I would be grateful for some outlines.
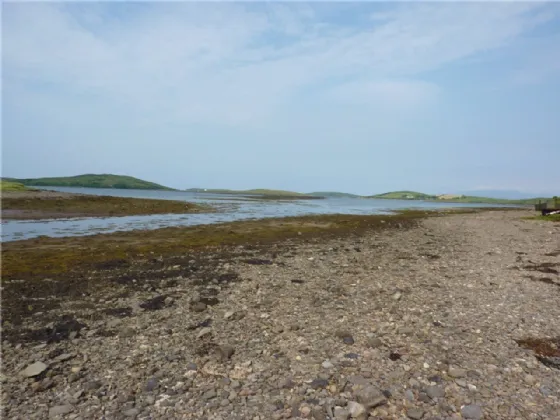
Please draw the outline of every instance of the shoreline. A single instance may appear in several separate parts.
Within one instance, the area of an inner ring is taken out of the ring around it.
[[[139,418],[187,418],[325,418],[335,411],[366,408],[371,418],[392,419],[460,416],[472,412],[497,420],[510,420],[512,405],[529,419],[532,413],[551,420],[560,408],[560,376],[549,353],[553,337],[560,337],[560,269],[559,224],[522,219],[533,212],[505,210],[467,210],[443,212],[406,212],[391,216],[318,216],[239,222],[196,228],[169,228],[148,232],[125,232],[85,238],[44,238],[8,243],[2,248],[3,268],[2,319],[4,416],[28,418],[65,410],[85,418],[120,418],[124,414]],[[45,364],[39,374],[26,378],[19,372],[37,361]]]
[[[179,201],[94,195],[41,190],[29,190],[31,191],[2,192],[2,220],[48,220],[78,218],[113,217],[142,215],[175,214],[209,213],[215,211],[211,206]]]

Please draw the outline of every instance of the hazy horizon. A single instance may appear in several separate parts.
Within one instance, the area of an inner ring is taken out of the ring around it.
[[[47,3],[3,3],[2,10],[2,176],[25,178],[101,173],[125,174],[175,188],[283,189],[303,192],[336,191],[367,195],[401,189],[437,194],[487,190],[558,196],[560,147],[560,3],[514,2],[416,3],[361,2],[265,3]]]

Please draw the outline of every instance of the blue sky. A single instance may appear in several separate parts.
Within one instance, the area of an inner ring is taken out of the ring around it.
[[[516,190],[540,194],[560,194],[560,3],[484,2],[236,3],[108,3],[4,2],[2,16],[2,175],[18,177],[61,176],[89,173],[124,173],[174,187],[274,188],[301,191],[334,190],[365,194],[405,189],[439,193],[486,189]]]

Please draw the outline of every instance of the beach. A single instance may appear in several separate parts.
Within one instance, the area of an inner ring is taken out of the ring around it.
[[[189,228],[168,228],[148,232],[136,231],[79,238],[41,238],[3,244],[2,328],[3,336],[2,416],[15,419],[69,418],[146,419],[417,419],[560,419],[560,223],[524,219],[535,214],[526,210],[467,210],[452,212],[405,212],[392,216],[321,216],[241,222]]]

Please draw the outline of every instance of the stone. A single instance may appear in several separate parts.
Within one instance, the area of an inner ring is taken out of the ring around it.
[[[294,387],[294,384],[291,378],[283,378],[285,379],[281,379],[278,383],[278,388],[283,389],[289,389]]]
[[[466,370],[464,369],[453,367],[449,367],[448,372],[449,376],[450,376],[454,378],[461,378],[465,376],[466,374]]]
[[[229,360],[233,355],[235,351],[235,350],[232,345],[224,344],[220,346],[219,346],[218,350],[221,357],[223,361]]]
[[[325,369],[330,369],[334,368],[334,365],[328,360],[327,360],[322,363],[322,367]]]
[[[44,363],[39,361],[30,365],[20,373],[26,377],[33,377],[37,376],[41,374],[48,369],[48,366]]]
[[[312,418],[315,420],[327,420],[327,416],[323,407],[319,407],[317,406],[312,408]]]
[[[473,404],[469,405],[467,405],[461,408],[461,415],[466,419],[468,419],[479,420],[483,418],[483,411],[481,407],[477,405]]]
[[[140,414],[140,410],[136,408],[132,408],[127,410],[123,413],[125,417],[130,417],[134,418],[138,416]]]
[[[301,406],[300,412],[301,416],[305,418],[309,417],[309,416],[311,413],[311,408],[308,406],[303,406],[302,408]]]
[[[100,381],[94,380],[95,381],[90,381],[85,384],[84,386],[84,390],[87,391],[94,391],[100,388],[101,388],[102,384]]]
[[[318,389],[325,388],[328,386],[328,382],[326,379],[316,378],[310,383],[310,387],[314,389]]]
[[[207,401],[212,399],[216,397],[217,395],[216,391],[213,389],[211,389],[203,394],[202,399],[206,400]]]
[[[354,401],[349,401],[347,405],[347,408],[350,414],[350,417],[354,419],[365,420],[367,419],[367,415],[366,408],[361,404]]]
[[[407,410],[406,414],[408,418],[415,420],[419,420],[422,419],[425,413],[424,410],[416,408],[412,408],[412,409]]]
[[[348,336],[343,338],[343,343],[346,344],[350,345],[354,344],[354,340],[352,336]]]
[[[212,332],[211,328],[205,327],[207,328],[202,328],[197,335],[198,340],[199,339],[203,338],[212,334]]]
[[[49,409],[49,418],[54,418],[65,415],[71,413],[74,409],[75,408],[71,405],[67,404],[68,405],[64,405],[54,406],[50,408]]]
[[[382,346],[383,344],[380,338],[376,337],[369,337],[367,340],[368,346],[372,348],[378,348]]]
[[[158,388],[159,384],[158,380],[155,378],[151,378],[147,381],[146,388],[145,386],[146,391],[150,392]]]
[[[356,394],[357,401],[362,404],[368,409],[374,408],[381,405],[386,404],[387,400],[386,396],[377,388],[371,385],[367,385]]]
[[[202,312],[205,310],[206,310],[207,305],[201,302],[197,302],[191,305],[191,310],[195,312]]]
[[[433,399],[445,397],[445,389],[439,386],[435,385],[433,386],[428,386],[425,391],[428,396]]]
[[[350,414],[349,411],[341,407],[338,406],[334,408],[334,416],[335,420],[347,420],[350,418]]]
[[[405,398],[409,401],[413,401],[415,400],[415,396],[412,390],[408,389],[409,390],[406,390],[404,394],[405,394]]]
[[[414,329],[410,327],[402,327],[398,328],[398,333],[404,335],[410,335],[414,334]]]
[[[393,294],[392,299],[396,301],[399,301],[401,299],[402,295],[402,293],[397,291],[397,292]]]
[[[187,364],[186,369],[188,371],[197,371],[197,365],[194,363],[191,362]]]

